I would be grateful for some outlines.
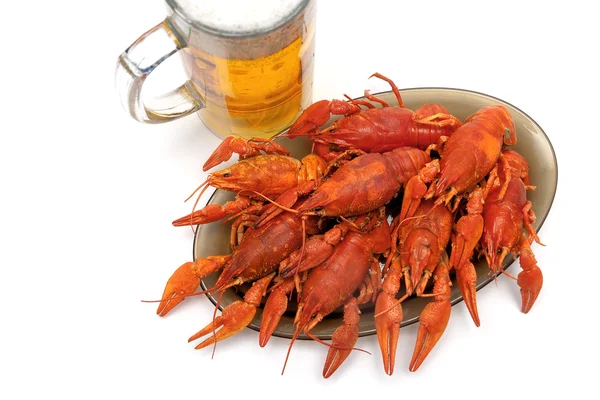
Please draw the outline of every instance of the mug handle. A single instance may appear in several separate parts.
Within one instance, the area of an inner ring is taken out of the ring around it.
[[[133,118],[140,122],[151,123],[162,123],[188,115],[199,110],[204,107],[204,101],[197,92],[192,82],[188,81],[178,88],[160,96],[143,100],[141,94],[144,82],[151,72],[162,62],[186,46],[184,40],[180,37],[167,19],[166,19],[142,35],[118,57],[115,75],[115,82],[123,106]]]

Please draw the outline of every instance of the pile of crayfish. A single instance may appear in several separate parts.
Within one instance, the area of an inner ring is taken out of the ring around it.
[[[265,296],[258,343],[265,347],[292,298],[296,298],[295,331],[286,356],[286,364],[294,342],[301,333],[329,346],[323,376],[330,377],[355,348],[361,305],[374,303],[376,331],[386,374],[393,374],[399,332],[403,318],[402,303],[411,296],[431,298],[420,314],[418,334],[409,369],[416,372],[443,334],[451,315],[450,278],[453,274],[475,325],[480,324],[476,300],[476,273],[472,260],[483,254],[493,276],[503,273],[516,280],[522,296],[521,312],[529,312],[542,288],[542,275],[530,246],[535,241],[542,245],[533,226],[536,217],[526,193],[536,188],[529,183],[527,160],[509,147],[517,143],[516,128],[509,112],[502,104],[482,108],[461,122],[440,104],[427,104],[413,111],[405,107],[395,83],[380,74],[373,75],[388,82],[399,104],[394,107],[365,90],[365,99],[320,101],[309,106],[284,135],[290,138],[306,137],[313,142],[313,151],[299,161],[274,140],[226,138],[204,164],[204,172],[239,154],[239,161],[224,170],[212,172],[196,191],[212,187],[237,193],[235,199],[222,205],[212,204],[172,222],[176,226],[193,226],[225,220],[233,221],[230,235],[231,253],[195,259],[180,266],[167,282],[157,313],[163,317],[190,295],[220,291],[252,283],[242,299],[229,305],[205,327],[189,338],[189,342],[207,336],[195,349],[207,347],[238,333],[252,321]],[[343,307],[343,323],[334,333],[329,344],[310,333],[328,315]],[[504,271],[503,262],[509,253],[519,256],[521,271],[516,278]],[[221,270],[214,287],[198,293],[202,278]],[[341,118],[325,127],[333,114]],[[395,198],[397,205],[393,213],[390,206]]]

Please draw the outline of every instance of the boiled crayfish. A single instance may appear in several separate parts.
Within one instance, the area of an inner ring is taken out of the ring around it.
[[[386,374],[393,374],[400,327],[403,319],[402,303],[414,295],[431,299],[421,313],[419,331],[409,369],[415,372],[442,337],[451,315],[450,286],[456,281],[475,324],[480,325],[475,296],[477,276],[472,262],[477,253],[484,254],[493,276],[503,273],[503,262],[508,253],[519,254],[522,270],[516,279],[522,293],[522,312],[529,313],[542,288],[542,275],[530,246],[533,242],[541,243],[534,229],[535,214],[526,195],[530,189],[528,161],[507,146],[516,144],[516,130],[510,112],[501,105],[482,108],[462,122],[448,113],[443,105],[434,103],[422,106],[414,112],[404,107],[399,90],[391,80],[379,74],[373,75],[389,82],[400,106],[393,106],[365,91],[366,100],[320,101],[309,107],[290,128],[287,137],[307,136],[315,144],[313,153],[298,161],[273,140],[227,138],[204,165],[206,170],[228,160],[234,152],[240,155],[239,162],[226,169],[212,173],[203,185],[237,192],[236,200],[224,205],[210,205],[173,222],[177,226],[210,223],[226,217],[234,220],[231,232],[231,254],[212,256],[183,264],[167,282],[157,313],[162,317],[197,290],[203,276],[222,270],[215,286],[207,290],[220,292],[243,283],[253,283],[242,299],[224,308],[222,313],[191,337],[190,341],[209,336],[195,348],[202,348],[234,335],[249,324],[266,295],[259,337],[260,346],[266,345],[295,295],[297,306],[294,335],[289,349],[301,333],[318,341],[311,331],[334,311],[344,309],[344,322],[333,335],[322,376],[329,377],[355,349],[361,305],[375,308],[375,325]],[[401,202],[400,212],[388,223],[396,196]],[[317,131],[333,115],[344,116],[323,130]]]
[[[291,137],[306,136],[315,143],[315,152],[328,161],[334,158],[345,150],[357,149],[370,153],[379,153],[388,152],[400,147],[410,146],[424,150],[430,145],[438,142],[441,136],[448,136],[461,126],[460,120],[448,113],[446,108],[438,104],[425,104],[414,112],[405,107],[398,89],[390,79],[378,73],[371,75],[387,81],[392,88],[399,105],[394,107],[389,106],[385,101],[365,91],[365,97],[372,102],[381,104],[383,108],[376,108],[374,104],[364,100],[352,100],[348,102],[337,100],[322,100],[308,107],[305,111],[290,128],[286,136]],[[316,130],[330,119],[330,114],[346,116],[320,131]],[[362,106],[368,108],[363,111]]]

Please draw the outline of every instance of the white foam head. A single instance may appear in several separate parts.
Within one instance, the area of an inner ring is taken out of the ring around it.
[[[188,18],[189,18],[213,29],[221,31],[240,33],[249,33],[266,30],[289,18],[304,0],[174,0]]]

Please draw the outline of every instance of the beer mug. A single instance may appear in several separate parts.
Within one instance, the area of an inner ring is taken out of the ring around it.
[[[147,123],[162,123],[197,112],[203,122],[213,133],[222,138],[231,135],[243,137],[271,137],[287,128],[312,101],[316,0],[166,0],[168,15],[164,20],[137,39],[118,59],[116,71],[116,83],[124,107],[134,119]],[[142,94],[145,80],[161,62],[179,51],[189,80],[178,88],[161,96],[145,98]]]

